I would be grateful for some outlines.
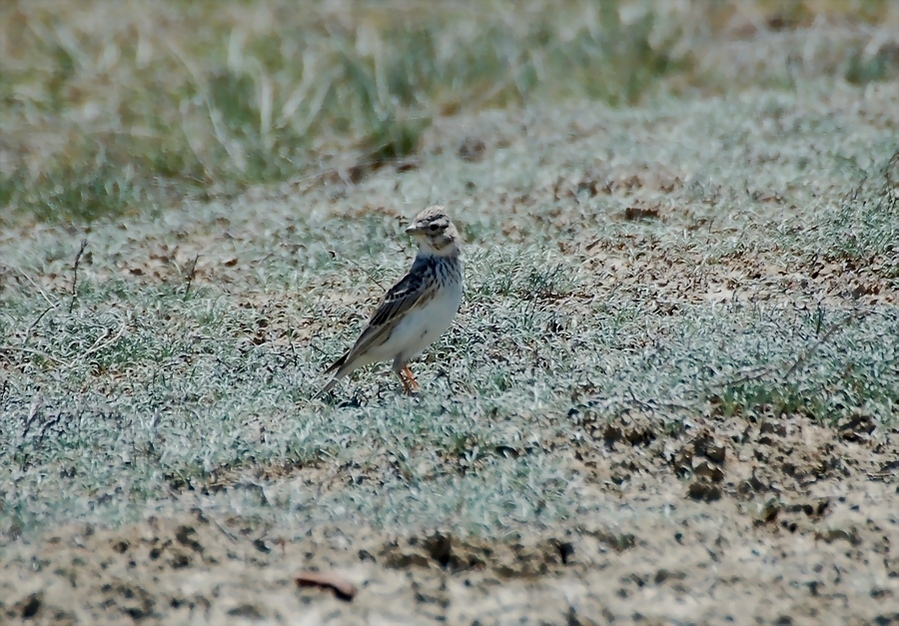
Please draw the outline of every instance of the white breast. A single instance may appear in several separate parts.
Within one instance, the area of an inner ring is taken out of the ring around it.
[[[392,333],[389,343],[393,350],[387,358],[397,358],[404,363],[416,357],[449,328],[460,306],[462,295],[462,285],[458,283],[450,283],[421,309],[409,312],[403,321],[399,323]]]

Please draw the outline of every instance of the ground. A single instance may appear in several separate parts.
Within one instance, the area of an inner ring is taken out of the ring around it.
[[[699,426],[699,435],[665,443],[645,441],[650,421],[623,420],[586,445],[557,453],[581,469],[586,481],[581,496],[600,502],[600,512],[564,524],[533,524],[514,537],[460,538],[449,527],[422,534],[366,527],[363,522],[321,525],[296,523],[277,528],[245,527],[237,515],[215,520],[216,511],[195,497],[193,512],[167,513],[112,530],[83,524],[60,526],[7,561],[3,581],[6,617],[12,622],[33,615],[34,623],[162,623],[415,624],[441,622],[453,624],[726,623],[797,623],[886,624],[895,623],[898,576],[895,456],[851,426],[835,434],[798,418],[766,429],[719,419]],[[359,594],[348,603],[321,589],[297,589],[293,578],[307,568],[328,572],[355,584]],[[711,470],[713,485],[698,496],[676,476],[678,464],[666,462],[666,447],[673,457]],[[708,455],[710,436],[720,437],[721,453]],[[304,481],[302,470],[287,480]],[[885,438],[895,452],[895,434]],[[180,497],[171,507],[187,508]],[[719,464],[696,452],[723,459]]]
[[[338,168],[323,175],[78,224],[15,219],[0,232],[0,399],[2,436],[0,622],[47,624],[164,623],[447,624],[899,624],[899,421],[899,253],[899,82],[879,81],[861,85],[817,71],[813,56],[790,82],[715,94],[658,93],[627,108],[580,99],[442,116],[427,127],[415,156],[358,173]],[[401,227],[432,202],[444,204],[466,239],[466,299],[453,328],[413,365],[422,392],[407,398],[385,364],[353,374],[329,400],[310,399],[325,380],[320,371],[354,339],[383,288],[403,273],[413,253]],[[295,579],[311,570],[356,587],[352,600]],[[737,40],[714,56],[722,66],[745,60],[745,42]],[[793,45],[775,37],[757,41],[789,57]]]

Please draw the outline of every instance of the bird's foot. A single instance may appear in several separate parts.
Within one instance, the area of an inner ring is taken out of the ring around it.
[[[402,384],[406,394],[411,395],[421,387],[416,380],[411,370],[408,365],[398,372],[398,375]]]

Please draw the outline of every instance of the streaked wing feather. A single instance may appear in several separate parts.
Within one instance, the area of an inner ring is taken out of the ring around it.
[[[371,317],[368,325],[344,359],[344,364],[349,364],[383,337],[389,334],[406,313],[418,303],[430,299],[438,287],[436,281],[429,280],[430,272],[411,272],[392,287],[387,292]]]

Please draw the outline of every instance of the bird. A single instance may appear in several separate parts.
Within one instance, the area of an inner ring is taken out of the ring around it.
[[[324,374],[334,373],[332,379],[313,397],[319,397],[330,392],[340,380],[359,368],[372,363],[388,360],[393,360],[392,370],[399,378],[404,391],[410,395],[420,387],[407,363],[421,353],[450,327],[459,309],[463,295],[463,267],[460,234],[442,206],[434,205],[422,210],[404,231],[418,241],[417,253],[408,273],[388,290],[371,316],[366,327],[350,349],[325,370]]]

